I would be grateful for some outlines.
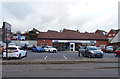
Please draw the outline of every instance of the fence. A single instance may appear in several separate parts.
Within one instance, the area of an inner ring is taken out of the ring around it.
[[[37,41],[33,41],[29,40],[31,41],[11,41],[11,43],[15,43],[14,44],[19,46],[20,45],[26,45],[24,44],[31,45],[37,45]]]

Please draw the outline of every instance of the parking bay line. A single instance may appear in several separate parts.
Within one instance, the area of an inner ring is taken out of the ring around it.
[[[48,55],[47,57],[46,55],[44,59],[47,59]]]
[[[62,56],[66,59],[68,58],[64,55]]]

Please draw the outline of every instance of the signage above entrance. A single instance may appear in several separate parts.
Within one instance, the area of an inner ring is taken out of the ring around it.
[[[64,42],[69,43],[67,42],[76,43],[96,43],[96,41],[92,40],[93,41],[89,40],[91,41],[81,40],[52,40],[52,42]]]

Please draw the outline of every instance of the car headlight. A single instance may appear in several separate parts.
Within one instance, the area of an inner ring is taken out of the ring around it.
[[[100,52],[103,54],[103,51]]]
[[[94,54],[96,52],[91,51],[90,52]]]

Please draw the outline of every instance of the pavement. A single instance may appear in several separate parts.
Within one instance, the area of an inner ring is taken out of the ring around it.
[[[117,60],[119,59],[110,59],[106,58],[108,59],[104,59],[100,58],[96,59],[92,58],[94,59],[86,59],[74,60],[76,59],[72,60],[68,60],[70,59],[66,60],[65,59],[63,60],[28,60],[24,61],[20,60],[9,60],[11,61],[7,60],[3,60],[2,62],[2,65],[16,65],[29,64],[73,64],[86,63],[120,63],[120,61]]]
[[[41,64],[37,65],[39,64],[34,65],[36,64],[32,65],[34,64],[28,65],[6,65],[2,66],[3,73],[2,74],[3,77],[118,77],[118,63],[103,63],[105,64],[101,63],[81,63],[79,64]]]

